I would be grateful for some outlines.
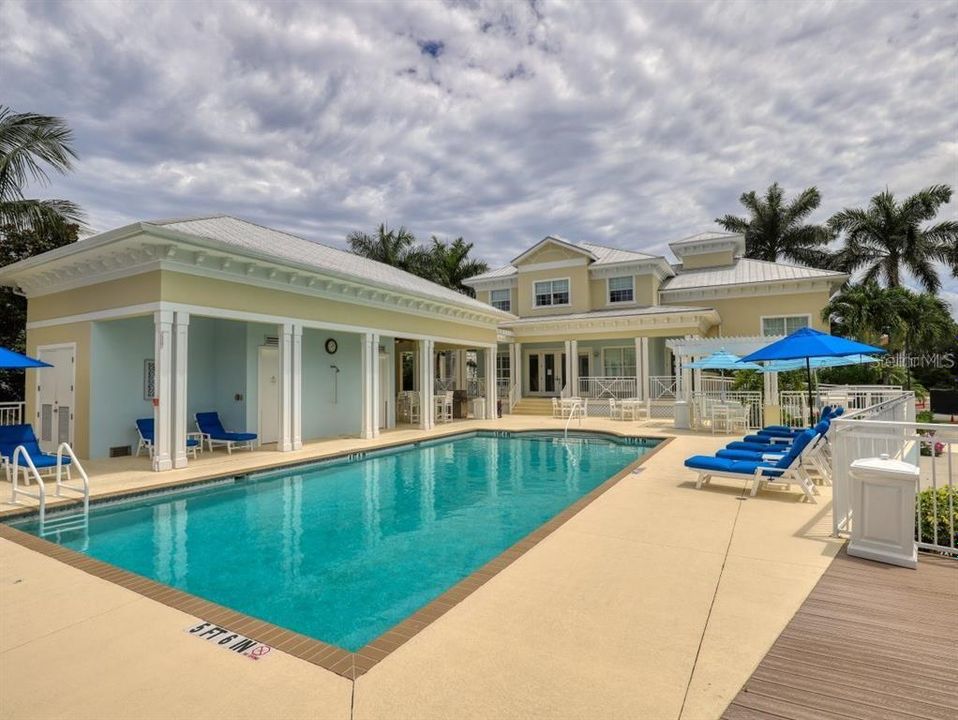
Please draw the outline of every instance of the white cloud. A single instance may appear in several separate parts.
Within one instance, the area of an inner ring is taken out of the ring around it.
[[[81,157],[76,173],[43,192],[80,201],[99,230],[133,220],[223,211],[339,245],[349,230],[403,223],[419,235],[465,235],[491,263],[502,262],[547,233],[662,252],[667,241],[710,226],[717,215],[739,211],[737,196],[777,180],[793,192],[815,183],[825,195],[819,220],[841,207],[860,205],[886,186],[903,195],[938,181],[958,186],[958,2],[653,4],[546,2],[285,4],[225,3],[31,3],[8,0],[0,9],[0,58],[6,102],[14,108],[63,115],[76,130]]]

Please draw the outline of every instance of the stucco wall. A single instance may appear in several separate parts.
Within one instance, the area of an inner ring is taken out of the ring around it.
[[[591,302],[588,269],[585,265],[570,267],[565,267],[519,273],[517,303],[514,312],[521,317],[539,316],[583,312],[589,311]],[[540,308],[534,308],[534,284],[538,281],[566,278],[570,279],[570,304],[562,306],[548,306]]]
[[[733,250],[729,249],[721,251],[688,255],[681,258],[682,262],[683,268],[687,270],[730,265],[734,262]]]
[[[820,319],[820,312],[827,302],[829,294],[826,290],[817,292],[780,295],[769,295],[724,299],[714,299],[668,301],[664,304],[691,305],[716,308],[721,317],[721,324],[710,333],[717,336],[753,336],[762,334],[761,317],[766,316],[798,315],[807,314],[811,315],[811,326],[819,330],[828,331],[827,324]]]
[[[652,306],[658,304],[658,289],[659,283],[656,277],[650,274],[633,275],[634,301],[630,303],[622,303],[608,304],[608,279],[604,278],[598,279],[590,279],[590,310],[603,310],[641,306]]]

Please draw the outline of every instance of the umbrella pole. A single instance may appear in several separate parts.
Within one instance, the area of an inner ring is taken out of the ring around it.
[[[809,410],[810,414],[810,425],[814,426],[815,422],[815,418],[813,402],[812,381],[812,373],[810,363],[810,357],[806,357],[806,363],[808,387]]]

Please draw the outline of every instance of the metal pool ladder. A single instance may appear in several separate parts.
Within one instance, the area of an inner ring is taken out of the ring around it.
[[[39,506],[39,535],[43,537],[57,532],[75,530],[85,530],[88,526],[89,504],[89,480],[87,474],[70,446],[65,442],[60,444],[57,453],[56,478],[56,497],[65,497],[63,493],[68,491],[82,498],[82,509],[77,512],[56,513],[50,520],[46,516],[47,493],[42,479],[27,449],[22,444],[16,448],[8,466],[8,474],[12,472],[10,479],[12,488],[11,502],[17,504],[19,494],[36,499]],[[36,492],[29,491],[19,486],[18,482],[21,468],[24,474],[24,484],[31,476],[36,483]],[[80,477],[80,485],[74,484],[70,467],[75,467]],[[69,456],[70,463],[66,465],[62,464],[64,452]],[[62,478],[66,468],[66,480]],[[21,459],[25,464],[20,466]]]
[[[571,407],[570,413],[564,428],[564,440],[568,441],[568,433],[569,425],[578,412],[579,424],[581,428],[582,410],[582,404],[578,401],[574,401]]]

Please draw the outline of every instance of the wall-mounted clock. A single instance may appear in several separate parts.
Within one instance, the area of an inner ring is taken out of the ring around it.
[[[335,354],[338,349],[338,344],[336,340],[332,338],[330,338],[325,341],[325,349],[328,354]]]

